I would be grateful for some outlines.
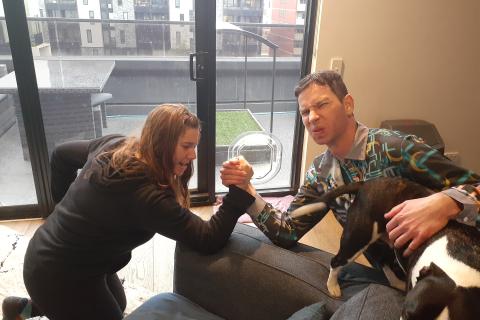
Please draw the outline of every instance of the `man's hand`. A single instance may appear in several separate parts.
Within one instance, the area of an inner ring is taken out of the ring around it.
[[[389,212],[385,214],[385,218],[390,220],[386,226],[389,237],[396,248],[401,248],[410,241],[410,243],[402,255],[408,256],[424,242],[446,226],[449,220],[457,216],[460,210],[455,200],[444,194],[437,193],[423,198],[408,200],[392,208]]]
[[[254,173],[251,165],[242,156],[235,158],[231,159],[224,162],[221,170],[220,168],[220,176],[223,185],[227,187],[230,185],[236,185],[241,188],[245,190],[251,189],[253,188],[250,183],[250,181]]]

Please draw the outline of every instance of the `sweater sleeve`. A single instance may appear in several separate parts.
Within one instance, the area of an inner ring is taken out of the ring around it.
[[[53,200],[58,203],[63,197],[67,191],[70,185],[76,178],[78,169],[82,168],[86,161],[88,156],[88,148],[90,141],[88,140],[77,141],[67,142],[59,145],[53,150],[50,161],[51,173],[51,189]]]
[[[329,208],[314,211],[294,217],[290,216],[293,211],[307,204],[313,203],[327,191],[327,182],[320,178],[316,163],[313,163],[306,173],[305,181],[286,212],[277,209],[257,195],[255,202],[247,211],[255,224],[271,241],[277,245],[285,248],[289,248],[295,245],[301,237],[317,224],[328,212]],[[320,158],[314,160],[318,163]]]
[[[90,140],[81,140],[66,142],[59,145],[53,150],[50,160],[51,176],[51,190],[53,199],[57,204],[63,198],[71,184],[77,178],[77,171],[83,167],[87,161],[89,154],[114,138],[123,137],[118,135],[112,135],[96,139]]]
[[[480,203],[480,184],[475,185],[462,185],[451,188],[443,191],[443,192],[462,205],[463,209],[457,217],[457,221],[466,224],[477,227],[480,231],[480,219],[479,215]]]
[[[402,142],[401,151],[402,158],[400,166],[402,171],[402,175],[427,187],[439,191],[451,187],[464,184],[472,184],[480,182],[480,176],[474,172],[458,166],[451,161],[436,150],[425,144],[415,136],[409,135],[404,138]]]
[[[227,241],[238,219],[255,200],[253,196],[234,186],[230,187],[229,192],[224,198],[222,204],[217,212],[206,222],[187,209],[180,206],[170,190],[153,190],[151,185],[148,189],[143,191],[142,201],[146,205],[139,212],[140,218],[139,222],[142,228],[161,234],[172,239],[186,244],[194,249],[206,253],[212,253],[220,249]]]

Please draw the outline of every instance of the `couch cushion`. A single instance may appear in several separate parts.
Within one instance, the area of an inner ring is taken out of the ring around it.
[[[329,296],[326,284],[329,272],[329,263],[332,255],[301,244],[294,248],[295,252],[278,247],[271,243],[259,229],[240,224],[237,224],[227,245],[218,253],[211,255],[202,255],[179,243],[175,249],[174,292],[179,293],[213,313],[230,320],[257,319],[286,319],[294,313],[304,307],[324,300],[331,315],[345,300],[369,285],[363,282],[348,282],[342,285],[342,298],[338,299]],[[355,264],[351,265],[360,268],[368,268]]]
[[[330,317],[328,312],[326,306],[325,302],[319,302],[314,304],[307,306],[296,312],[291,316],[286,320],[328,320]]]
[[[223,320],[223,319],[209,312],[182,296],[174,293],[162,293],[153,297],[148,300],[126,317],[123,319],[128,320],[169,320],[173,319],[190,320]]]
[[[373,284],[355,295],[338,309],[330,319],[331,320],[368,320],[373,319],[392,320],[396,320],[400,319],[401,311],[404,298],[403,294],[399,291],[395,289],[381,285]]]

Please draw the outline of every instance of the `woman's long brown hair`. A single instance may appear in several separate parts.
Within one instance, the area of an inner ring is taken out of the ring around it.
[[[190,205],[188,187],[188,183],[193,173],[193,165],[191,162],[181,177],[174,174],[174,166],[173,159],[177,143],[182,134],[189,128],[200,130],[200,123],[196,115],[190,112],[184,105],[176,104],[164,104],[156,107],[149,114],[142,130],[140,138],[133,137],[127,138],[125,142],[118,147],[108,152],[111,153],[111,166],[116,170],[127,176],[138,175],[144,173],[146,168],[151,177],[160,187],[170,187],[174,192],[179,203],[187,209]]]

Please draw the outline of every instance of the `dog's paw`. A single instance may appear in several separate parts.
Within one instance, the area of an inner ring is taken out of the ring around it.
[[[337,278],[329,277],[328,281],[327,282],[327,287],[330,294],[334,297],[340,297],[341,295],[341,290],[337,280]]]
[[[339,285],[338,283],[334,285],[327,285],[328,290],[331,296],[336,297],[336,298],[341,297],[341,290]]]
[[[327,282],[327,288],[330,294],[334,297],[340,297],[341,295],[341,291],[340,287],[338,283],[338,275],[341,269],[340,267],[334,268],[331,267],[330,270],[329,276]]]

